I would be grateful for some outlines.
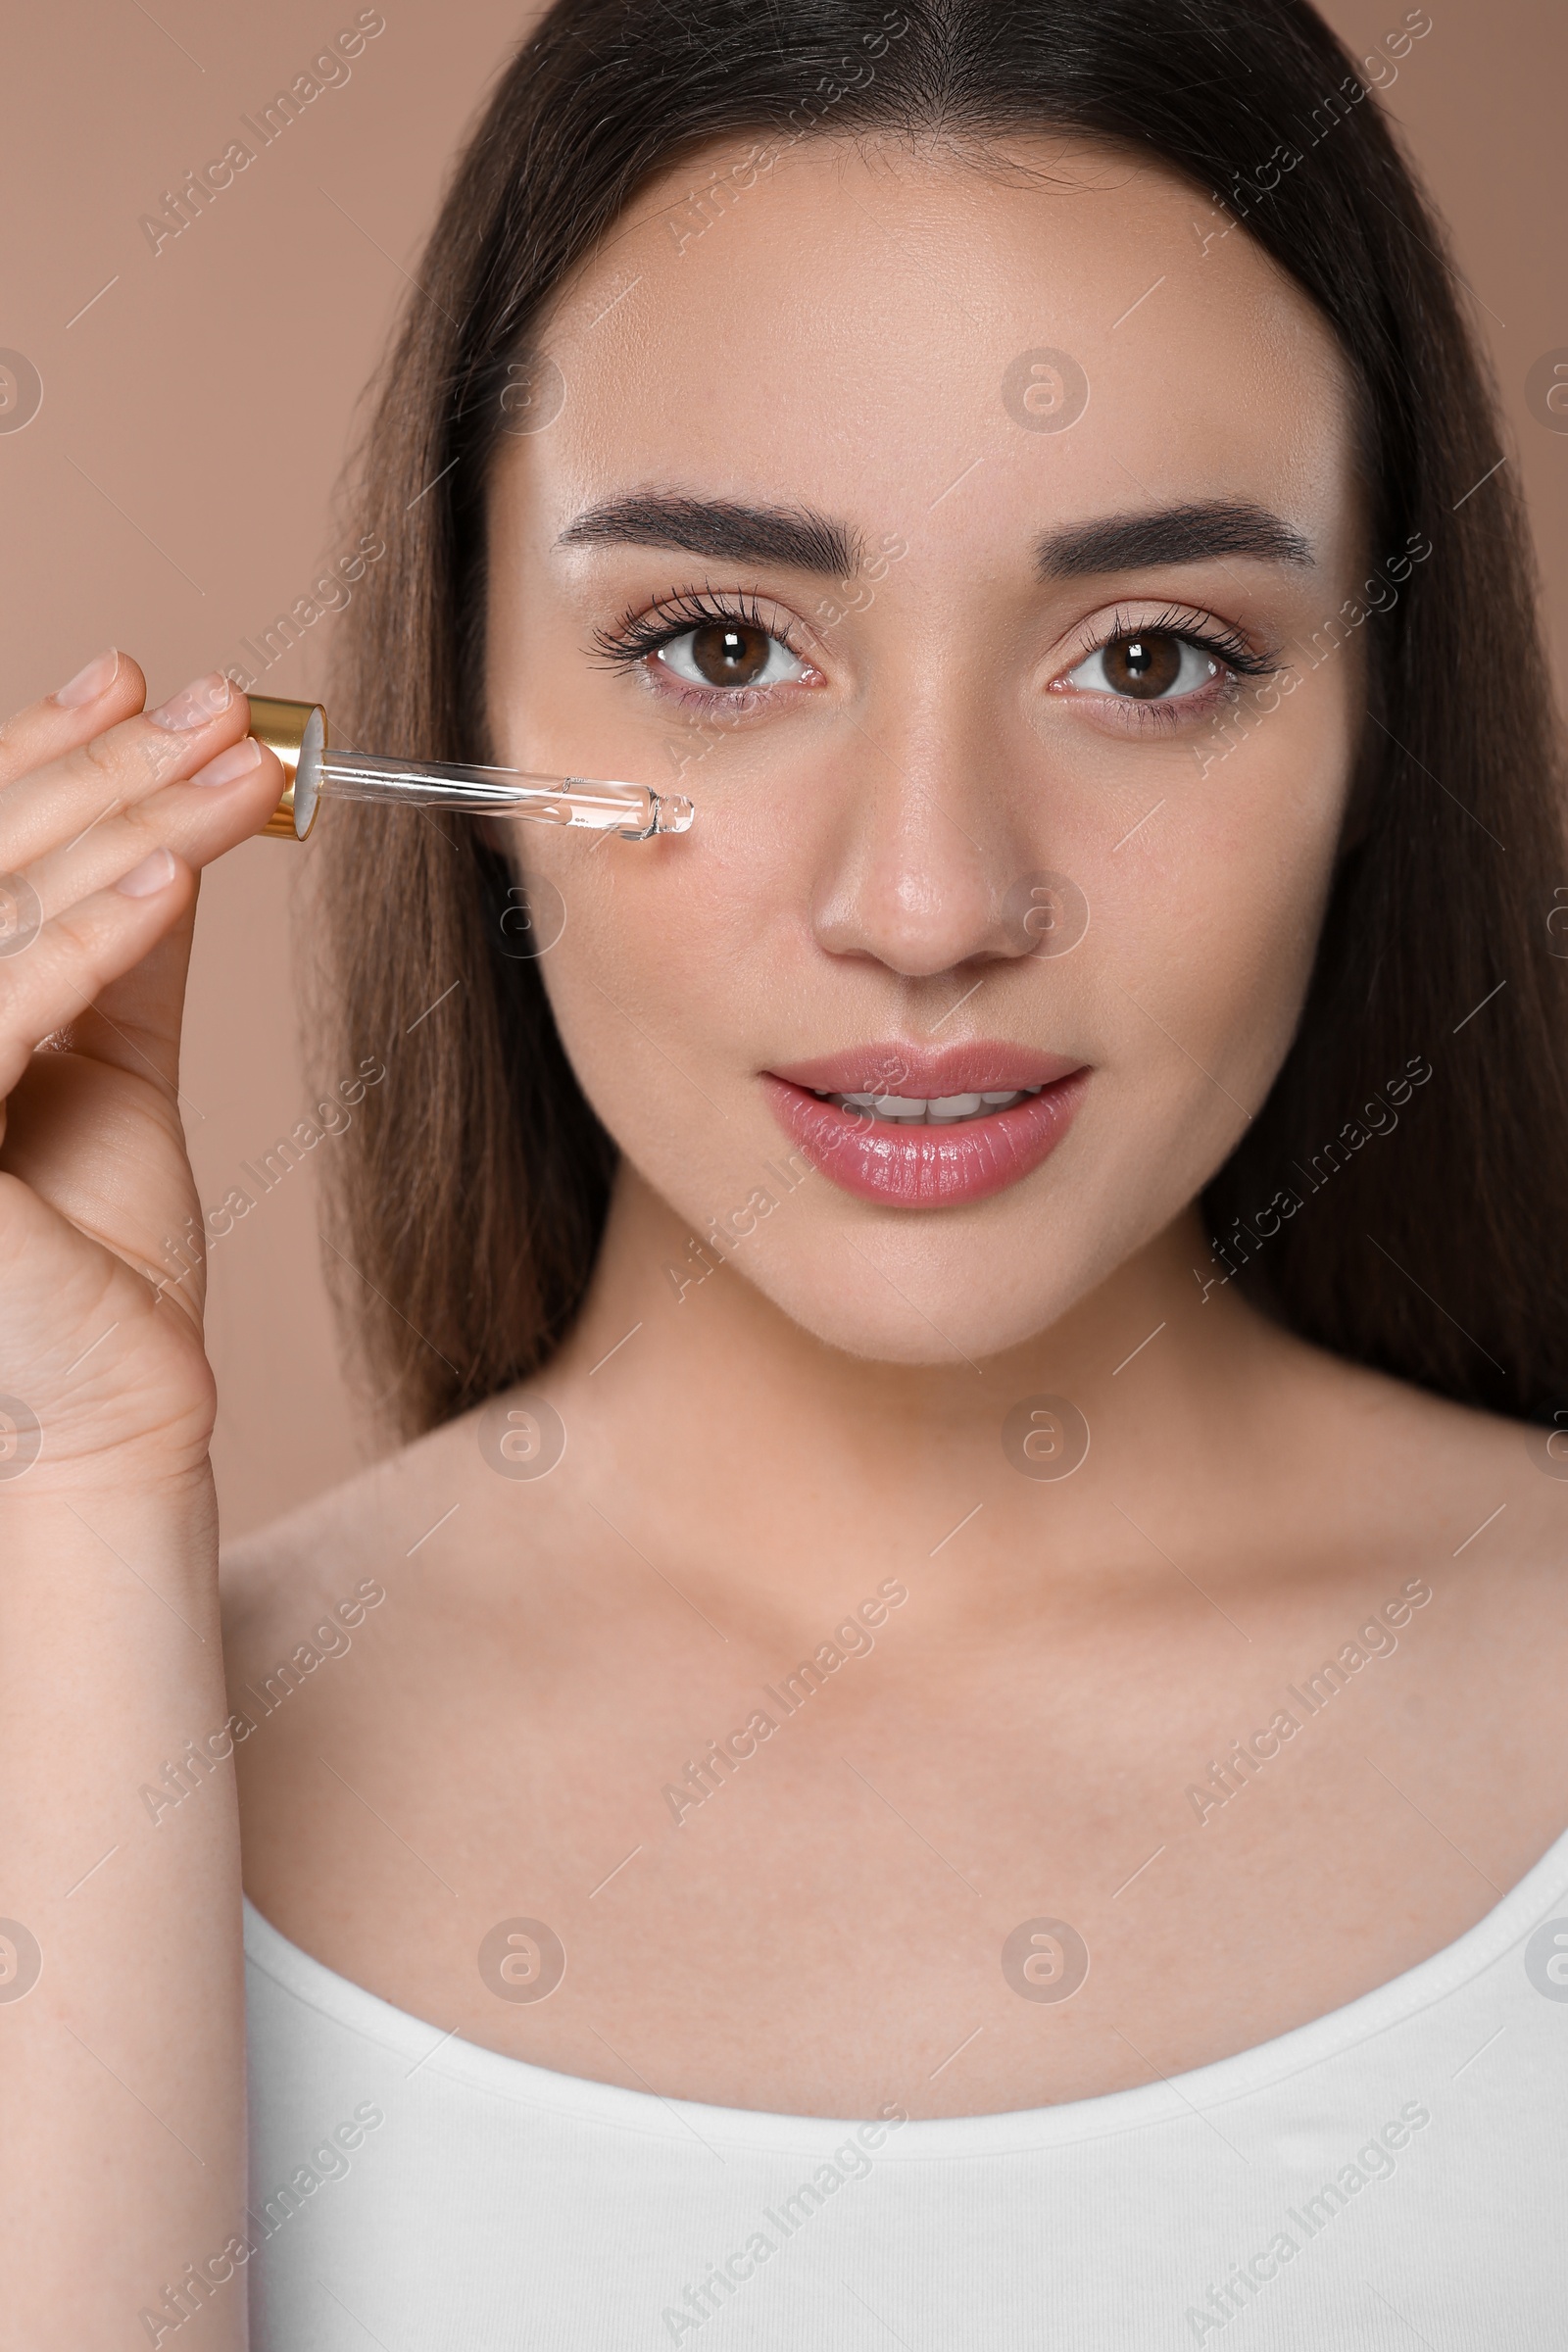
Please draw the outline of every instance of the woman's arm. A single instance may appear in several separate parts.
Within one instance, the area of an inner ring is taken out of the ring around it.
[[[5,1572],[0,1596],[0,1782],[5,1791],[4,1912],[27,1932],[0,1925],[0,2034],[7,2083],[1,2270],[17,2347],[68,2344],[87,2352],[154,2340],[211,2295],[202,2343],[221,2352],[244,2345],[244,2269],[220,2286],[225,2241],[244,2230],[243,2028],[238,1828],[230,1763],[198,1759],[226,1717],[216,1593],[217,1510],[204,1470],[162,1489],[90,1481],[3,1503]],[[189,2268],[208,2269],[209,2291],[191,2285]]]
[[[185,1153],[177,1091],[179,1022],[199,866],[257,829],[281,786],[271,755],[250,756],[245,699],[214,678],[146,716],[137,665],[112,657],[0,729],[0,2066],[4,2079],[0,2251],[6,2352],[65,2343],[81,2352],[165,2340],[205,2304],[201,2342],[222,2352],[244,2344],[243,2031],[238,1845],[217,1604],[217,1516],[207,1458],[215,1393],[202,1346],[200,1213]]]

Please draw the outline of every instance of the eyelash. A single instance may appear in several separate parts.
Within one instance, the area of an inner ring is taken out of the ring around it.
[[[1279,664],[1253,649],[1238,628],[1213,626],[1190,609],[1168,608],[1154,618],[1134,618],[1118,608],[1110,627],[1085,638],[1071,667],[1119,640],[1141,636],[1169,635],[1209,655],[1238,675],[1261,677],[1276,674]]]
[[[1281,664],[1255,649],[1238,628],[1215,623],[1190,608],[1168,607],[1154,617],[1135,616],[1118,607],[1108,627],[1085,628],[1073,659],[1046,691],[1086,701],[1100,725],[1112,727],[1128,738],[1211,723],[1238,698],[1243,678],[1260,679],[1277,674]],[[1072,686],[1072,672],[1099,653],[1130,638],[1166,636],[1218,663],[1219,674],[1178,695],[1143,701],[1093,685]]]
[[[786,620],[764,612],[755,594],[716,595],[709,590],[688,589],[644,610],[630,606],[612,626],[593,632],[602,666],[631,670],[696,627],[744,625],[770,635],[797,660],[806,659]],[[1086,633],[1061,678],[1093,655],[1125,638],[1141,635],[1169,635],[1217,661],[1230,675],[1220,689],[1227,692],[1240,677],[1262,678],[1277,674],[1280,664],[1254,649],[1238,628],[1213,625],[1191,609],[1168,607],[1153,619],[1135,617],[1118,607],[1109,629]],[[1127,723],[1144,727],[1175,725],[1197,704],[1195,694],[1171,700],[1138,704],[1127,698],[1101,697],[1126,711]],[[683,700],[736,703],[739,691],[732,688],[702,689],[671,679]],[[760,690],[745,689],[748,699]]]
[[[630,607],[611,628],[595,630],[594,641],[603,664],[614,668],[631,668],[693,629],[706,626],[745,626],[759,630],[776,640],[798,661],[806,658],[792,636],[787,622],[765,616],[755,596],[713,597],[709,591],[688,590],[643,611]],[[736,689],[714,688],[713,695],[733,700]]]

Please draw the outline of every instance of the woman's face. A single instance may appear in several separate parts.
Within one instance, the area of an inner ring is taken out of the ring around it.
[[[640,843],[516,825],[509,848],[536,889],[542,974],[567,1054],[681,1275],[687,1234],[740,1237],[733,1261],[795,1321],[843,1349],[899,1362],[993,1354],[1047,1327],[1184,1210],[1260,1107],[1297,1026],[1340,835],[1362,699],[1360,637],[1327,629],[1363,568],[1347,373],[1325,325],[1241,230],[1170,173],[1079,143],[1010,140],[996,163],[821,140],[717,149],[655,186],[562,294],[541,338],[549,365],[517,379],[493,485],[488,698],[493,757],[520,768],[640,781],[695,804],[688,835]]]

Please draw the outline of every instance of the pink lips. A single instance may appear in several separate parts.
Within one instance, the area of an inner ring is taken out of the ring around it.
[[[900,1043],[869,1046],[761,1073],[771,1108],[798,1148],[829,1179],[859,1198],[906,1207],[938,1207],[979,1200],[1015,1183],[1043,1162],[1066,1131],[1087,1088],[1090,1071],[1064,1057],[996,1042],[973,1041],[935,1051]],[[819,1095],[885,1092],[923,1099],[1040,1088],[1015,1105],[950,1125],[902,1127],[817,1100]]]

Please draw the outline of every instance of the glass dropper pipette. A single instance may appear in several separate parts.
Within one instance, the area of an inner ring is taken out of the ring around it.
[[[251,734],[274,752],[284,768],[286,788],[265,830],[268,834],[303,840],[311,830],[322,799],[360,800],[390,807],[448,809],[521,818],[636,840],[688,831],[694,817],[692,804],[682,795],[657,793],[642,784],[531,774],[501,767],[417,760],[328,749],[325,709],[316,704],[251,696]]]

